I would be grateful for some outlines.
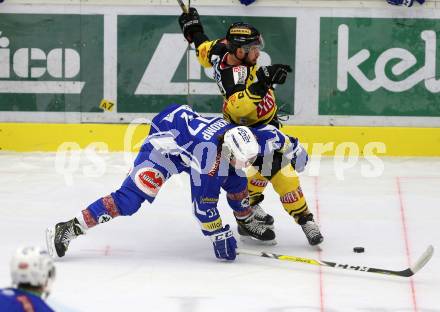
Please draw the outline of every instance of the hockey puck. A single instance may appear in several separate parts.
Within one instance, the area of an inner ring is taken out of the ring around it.
[[[355,253],[363,253],[365,251],[364,247],[354,247],[353,250]]]

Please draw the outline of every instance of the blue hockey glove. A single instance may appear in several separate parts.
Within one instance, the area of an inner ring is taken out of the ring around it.
[[[210,237],[213,244],[215,254],[218,259],[235,260],[236,254],[237,243],[233,235],[233,233],[228,224],[223,229],[219,230],[211,235]]]
[[[298,146],[296,151],[294,152],[294,156],[291,161],[292,165],[297,172],[299,173],[303,172],[308,161],[308,156],[307,152],[302,145],[299,144],[299,142],[298,142]]]
[[[413,5],[413,1],[415,0],[387,0],[388,3],[392,5],[402,6],[411,7]],[[418,2],[422,4],[426,0],[417,0]]]
[[[241,4],[243,4],[247,6],[248,5],[253,3],[254,2],[256,1],[254,0],[240,0]]]

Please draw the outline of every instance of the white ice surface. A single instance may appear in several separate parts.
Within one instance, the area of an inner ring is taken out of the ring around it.
[[[162,189],[153,205],[144,204],[137,214],[130,217],[121,217],[90,230],[87,235],[72,242],[66,257],[57,261],[57,276],[49,302],[57,311],[182,311],[186,312],[211,311],[306,311],[440,311],[440,254],[435,254],[432,260],[412,278],[402,278],[328,268],[242,255],[233,264],[216,260],[209,239],[203,237],[191,210],[188,175],[174,176]],[[440,249],[440,159],[399,159],[385,159],[383,175],[373,178],[361,177],[362,167],[369,164],[364,161],[343,172],[344,180],[338,180],[332,159],[321,160],[319,176],[301,175],[302,186],[311,209],[319,219],[325,239],[320,251],[308,246],[301,230],[283,210],[272,187],[267,187],[264,208],[275,217],[278,245],[267,247],[240,243],[241,247],[303,257],[398,270],[408,267],[408,257],[412,265],[430,243]],[[91,202],[119,187],[129,167],[119,153],[102,155],[101,172],[95,172],[98,167],[80,153],[80,165],[69,167],[75,172],[69,178],[56,171],[70,164],[56,163],[54,154],[36,153],[0,153],[0,287],[10,285],[8,262],[12,252],[20,245],[44,245],[44,231],[46,227],[75,216]],[[235,223],[222,193],[219,207],[224,221],[235,228]],[[366,253],[356,255],[351,249],[356,246],[365,246]],[[407,245],[403,223],[406,227]]]

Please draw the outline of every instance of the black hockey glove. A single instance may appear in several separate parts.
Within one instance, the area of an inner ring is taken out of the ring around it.
[[[249,89],[251,93],[264,97],[269,89],[273,87],[274,84],[284,84],[287,77],[287,73],[293,71],[289,65],[277,64],[268,66],[262,66],[258,69],[256,73],[258,81],[250,86]]]
[[[200,19],[199,15],[196,9],[192,7],[190,7],[188,13],[182,13],[179,18],[179,24],[184,35],[184,36],[189,43],[193,43],[193,36],[194,34],[199,32],[203,33],[203,28]]]
[[[267,86],[270,87],[275,84],[284,84],[286,80],[288,72],[292,72],[292,68],[288,65],[278,64],[273,64],[275,65],[265,66],[261,66],[257,71],[257,76],[259,81],[264,81]]]

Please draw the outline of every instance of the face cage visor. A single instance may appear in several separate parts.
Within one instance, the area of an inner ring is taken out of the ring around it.
[[[262,35],[259,35],[258,39],[252,42],[245,45],[243,45],[239,48],[241,48],[246,52],[244,53],[248,53],[252,50],[258,49],[260,51],[264,49],[265,44]]]

